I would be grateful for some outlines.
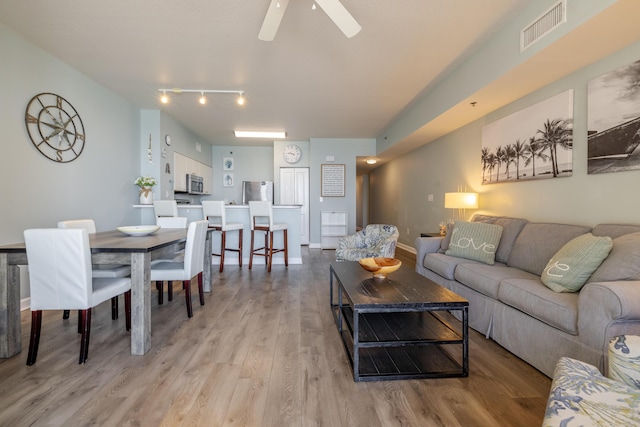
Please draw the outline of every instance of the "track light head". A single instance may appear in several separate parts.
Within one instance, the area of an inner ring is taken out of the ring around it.
[[[163,91],[163,94],[161,98],[161,102],[164,104],[167,104],[169,101],[169,99],[166,94],[166,91]]]

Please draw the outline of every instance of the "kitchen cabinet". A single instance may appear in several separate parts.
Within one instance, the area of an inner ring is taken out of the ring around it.
[[[212,168],[205,164],[176,152],[174,152],[174,192],[187,192],[187,182],[186,178],[187,174],[194,174],[203,177],[203,194],[211,194],[212,188]]]

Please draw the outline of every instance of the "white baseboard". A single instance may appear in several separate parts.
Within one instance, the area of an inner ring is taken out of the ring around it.
[[[20,311],[24,311],[29,309],[30,307],[30,297],[28,297],[20,300]]]
[[[401,243],[397,243],[397,247],[401,248],[401,249],[409,252],[414,254],[418,254],[417,253],[414,247],[406,245]]]

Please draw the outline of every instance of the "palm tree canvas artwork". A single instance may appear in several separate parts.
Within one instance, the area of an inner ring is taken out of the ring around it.
[[[482,167],[482,184],[492,184],[504,182],[564,177],[572,175],[573,137],[573,90],[568,90],[487,125],[483,127],[481,159]]]
[[[640,169],[640,60],[620,68],[590,81],[588,85],[588,173],[591,174]]]

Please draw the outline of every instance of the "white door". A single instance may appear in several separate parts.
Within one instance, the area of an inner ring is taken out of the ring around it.
[[[285,205],[301,205],[301,230],[300,241],[304,246],[309,244],[310,225],[309,216],[309,168],[280,168],[280,204]]]

